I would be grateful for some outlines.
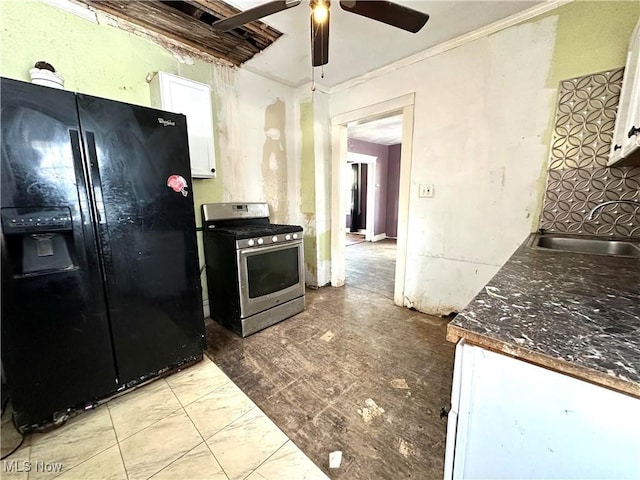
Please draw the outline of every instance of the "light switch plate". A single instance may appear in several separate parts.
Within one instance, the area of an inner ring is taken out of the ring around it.
[[[419,197],[424,198],[432,198],[434,193],[434,188],[433,184],[423,184],[419,185]]]

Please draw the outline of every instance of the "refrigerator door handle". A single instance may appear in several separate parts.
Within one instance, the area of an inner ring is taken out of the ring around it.
[[[78,183],[79,193],[79,201],[82,214],[83,222],[86,225],[91,224],[90,208],[86,200],[88,194],[87,190],[90,183],[88,177],[83,161],[81,152],[82,150],[79,131],[75,129],[69,129],[69,134],[71,143],[72,151],[77,177],[81,176],[83,181]]]
[[[87,131],[86,134],[91,180],[93,189],[97,215],[99,225],[106,225],[106,216],[102,192],[101,180],[98,165],[97,153],[95,139],[95,135],[92,131]]]

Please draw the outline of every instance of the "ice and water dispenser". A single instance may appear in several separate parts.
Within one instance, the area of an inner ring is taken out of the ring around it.
[[[69,207],[42,207],[40,208],[2,208],[1,213],[3,231],[8,252],[8,260],[11,264],[11,269],[14,277],[19,277],[58,272],[71,270],[75,268],[74,260],[75,254],[71,213]]]

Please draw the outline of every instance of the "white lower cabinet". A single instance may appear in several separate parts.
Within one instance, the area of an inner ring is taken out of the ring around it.
[[[467,344],[462,339],[456,347],[451,410],[449,414],[444,479],[640,479],[640,399],[636,398],[510,357]]]

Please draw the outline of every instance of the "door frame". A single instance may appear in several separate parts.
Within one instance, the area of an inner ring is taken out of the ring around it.
[[[345,281],[345,218],[346,214],[344,192],[342,181],[341,169],[346,161],[348,150],[348,126],[402,113],[402,139],[398,202],[397,246],[394,289],[394,304],[402,306],[404,301],[404,295],[407,249],[410,181],[411,163],[412,163],[415,93],[405,95],[354,110],[338,114],[331,118],[331,142],[332,152],[331,175],[331,282],[332,286],[343,286]]]

